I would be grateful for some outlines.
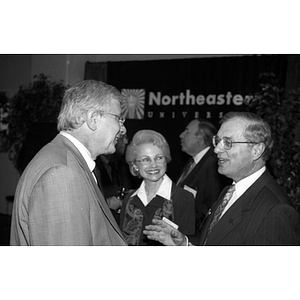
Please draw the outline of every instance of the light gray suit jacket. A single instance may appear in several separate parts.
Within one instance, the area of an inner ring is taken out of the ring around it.
[[[17,186],[13,208],[10,245],[126,245],[119,228],[83,157],[74,145],[66,138],[59,134],[39,151],[29,164],[23,173]]]

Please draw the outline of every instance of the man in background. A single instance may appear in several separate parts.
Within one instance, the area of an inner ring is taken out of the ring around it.
[[[94,173],[96,157],[101,154],[110,154],[115,152],[115,145],[121,133],[125,134],[124,119],[121,115],[121,105],[122,97],[119,91],[114,87],[98,81],[86,80],[79,83],[67,90],[62,101],[57,127],[59,134],[39,151],[31,161],[22,174],[17,186],[13,208],[10,245],[126,245],[119,228],[109,209],[101,191],[97,184],[97,172]]]
[[[185,129],[180,135],[182,151],[188,154],[190,158],[183,170],[177,182],[177,185],[192,192],[195,197],[195,203],[196,221],[195,228],[198,230],[206,214],[211,207],[213,203],[217,200],[219,195],[222,190],[229,182],[226,177],[217,172],[218,165],[217,161],[217,157],[213,150],[212,143],[212,138],[216,133],[217,131],[213,124],[207,120],[203,119],[194,119],[189,123]]]

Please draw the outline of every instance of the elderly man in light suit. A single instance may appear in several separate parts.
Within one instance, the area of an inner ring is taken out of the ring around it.
[[[41,149],[29,164],[21,176],[16,190],[12,217],[11,236],[10,245],[127,245],[107,205],[102,193],[97,184],[97,178],[94,174],[95,160],[98,155],[113,153],[120,133],[126,133],[122,116],[120,104],[122,97],[119,91],[115,88],[99,81],[89,80],[80,82],[66,91],[58,118],[58,127],[59,134],[48,144]]]
[[[266,168],[266,162],[270,154],[273,143],[270,126],[255,114],[244,112],[230,112],[223,117],[219,131],[213,139],[214,150],[218,158],[218,172],[233,180],[232,187],[224,189],[216,203],[208,213],[199,237],[190,239],[194,244],[202,245],[300,245],[300,217],[284,190],[278,184]],[[187,238],[181,233],[162,221],[153,220],[154,225],[146,226],[148,238],[160,241],[167,245],[187,245]]]

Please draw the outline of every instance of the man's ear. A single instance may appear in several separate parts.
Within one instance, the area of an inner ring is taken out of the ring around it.
[[[196,136],[198,145],[199,143],[200,145],[203,141],[203,130],[200,129],[197,135]]]
[[[259,159],[263,154],[265,150],[266,147],[264,143],[258,143],[253,146],[252,151],[254,155],[253,157],[255,161]]]
[[[86,122],[88,127],[93,131],[95,131],[97,128],[97,121],[100,116],[98,111],[94,109],[90,109],[87,113],[87,117]]]

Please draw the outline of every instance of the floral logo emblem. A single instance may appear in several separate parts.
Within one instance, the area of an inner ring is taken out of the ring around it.
[[[144,118],[145,98],[145,90],[143,89],[123,89],[122,88],[121,93],[125,99],[125,101],[121,104],[122,114],[128,119],[142,119]]]

